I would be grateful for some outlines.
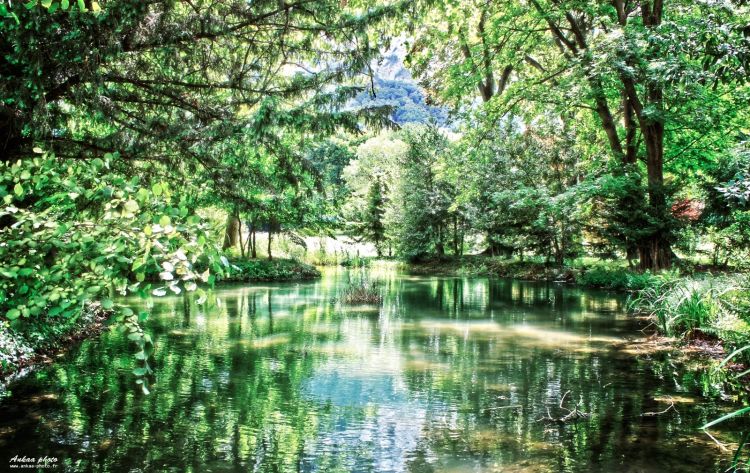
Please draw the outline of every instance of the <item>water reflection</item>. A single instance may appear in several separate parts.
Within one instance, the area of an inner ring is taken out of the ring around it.
[[[626,338],[635,336],[634,322],[624,314],[622,297],[558,286],[485,279],[404,277],[392,272],[380,273],[385,297],[383,306],[341,307],[331,302],[349,274],[329,271],[320,282],[225,288],[217,292],[219,304],[208,308],[194,306],[185,298],[159,300],[149,325],[156,342],[157,382],[150,397],[133,390],[129,343],[116,331],[83,344],[60,363],[35,373],[13,386],[13,396],[0,405],[0,448],[5,455],[58,456],[65,470],[130,471],[390,472],[511,471],[724,471],[727,459],[711,440],[696,432],[696,427],[729,406],[692,402],[700,391],[700,381],[672,366],[668,358],[639,359],[621,348]],[[576,422],[554,422],[575,407],[591,415]],[[677,398],[679,408],[658,416],[642,416],[665,408]],[[737,438],[735,432],[725,431],[723,439]]]

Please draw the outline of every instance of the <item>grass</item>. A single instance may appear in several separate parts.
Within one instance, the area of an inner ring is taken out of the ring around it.
[[[364,279],[358,281],[349,283],[341,292],[336,299],[336,301],[346,304],[378,304],[382,302],[383,298],[378,284],[374,282]]]
[[[631,298],[630,305],[632,310],[651,315],[662,332],[668,335],[689,339],[698,331],[721,340],[728,348],[733,349],[750,344],[750,278],[746,275],[701,275],[697,276],[667,279],[645,288]],[[750,351],[741,351],[735,354],[747,362]]]

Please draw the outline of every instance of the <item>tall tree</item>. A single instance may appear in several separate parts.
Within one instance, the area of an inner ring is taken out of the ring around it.
[[[480,118],[488,118],[489,128],[523,102],[534,107],[518,110],[531,121],[541,108],[552,108],[567,120],[580,120],[579,110],[589,110],[597,121],[611,156],[626,169],[640,163],[645,168],[648,211],[638,225],[645,229],[636,245],[642,269],[659,269],[671,265],[671,214],[664,174],[665,140],[670,122],[690,129],[690,124],[681,122],[679,113],[686,103],[700,96],[696,89],[709,89],[725,82],[745,82],[748,67],[747,8],[741,3],[718,5],[688,1],[674,1],[667,5],[661,0],[601,0],[594,2],[575,0],[509,0],[504,2],[437,5],[427,1],[423,17],[438,25],[446,25],[433,12],[450,12],[448,18],[459,18],[458,25],[477,24],[472,34],[465,26],[437,28],[439,35],[424,27],[411,52],[415,69],[438,99],[460,105]],[[467,83],[476,88],[485,106],[477,109],[466,99]],[[455,43],[462,55],[446,53]]]

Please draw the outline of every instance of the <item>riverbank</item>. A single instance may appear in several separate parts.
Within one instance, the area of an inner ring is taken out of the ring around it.
[[[750,276],[742,274],[713,273],[709,271],[698,271],[686,265],[682,268],[657,274],[636,272],[615,263],[596,261],[577,261],[561,268],[535,261],[497,258],[477,255],[454,259],[435,259],[408,264],[403,268],[408,274],[427,275],[502,277],[523,280],[557,282],[585,287],[629,292],[629,308],[631,312],[648,317],[655,332],[665,336],[694,353],[702,353],[715,360],[724,358],[734,351],[750,345]],[[739,353],[723,365],[734,371],[742,372],[742,367],[750,363],[750,348]]]
[[[0,321],[0,398],[4,391],[4,385],[17,374],[35,365],[50,363],[60,356],[77,343],[83,340],[97,336],[106,328],[106,322],[113,313],[102,308],[99,303],[95,302],[86,305],[79,316],[73,320],[66,320],[56,324],[27,323],[21,326],[17,325],[11,326],[8,322]]]
[[[18,374],[35,365],[50,363],[80,341],[98,336],[106,327],[112,311],[103,309],[100,303],[93,302],[86,305],[79,316],[72,319],[49,317],[42,322],[24,320],[13,323],[0,320],[0,396],[2,396],[4,384]],[[322,275],[315,267],[295,260],[285,259],[275,260],[235,260],[230,262],[232,269],[229,275],[222,278],[219,282],[240,282],[309,280],[318,278]]]
[[[318,279],[321,275],[320,271],[313,266],[294,259],[276,259],[272,260],[262,259],[236,259],[230,261],[230,273],[219,280],[222,282],[290,281]]]
[[[560,267],[539,261],[498,258],[480,255],[471,255],[460,258],[433,259],[406,264],[404,270],[410,274],[421,275],[469,276],[480,277],[500,277],[531,281],[543,281],[576,284],[585,287],[627,291],[638,291],[655,283],[659,277],[649,273],[638,273],[618,264],[599,261],[591,263],[580,261]]]

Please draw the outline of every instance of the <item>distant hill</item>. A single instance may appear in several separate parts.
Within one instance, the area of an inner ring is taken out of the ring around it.
[[[385,80],[378,78],[375,82],[375,97],[370,90],[361,93],[354,99],[357,106],[392,105],[395,109],[390,119],[401,125],[408,123],[435,123],[439,126],[443,126],[447,123],[448,114],[443,108],[426,105],[424,93],[412,80]]]
[[[396,109],[390,118],[400,125],[411,123],[434,123],[441,127],[446,126],[448,119],[448,114],[445,109],[425,104],[425,94],[413,79],[410,73],[405,67],[403,61],[406,52],[404,46],[400,44],[395,46],[382,56],[377,64],[372,65],[375,76],[375,96],[369,89],[359,94],[354,100],[354,106],[390,105]]]

